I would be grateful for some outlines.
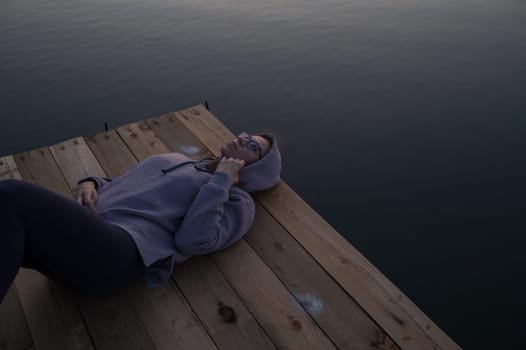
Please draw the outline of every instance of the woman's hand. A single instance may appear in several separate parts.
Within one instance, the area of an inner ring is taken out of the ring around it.
[[[243,160],[232,158],[226,157],[222,157],[215,171],[220,172],[226,173],[230,178],[233,184],[238,183],[239,179],[239,172],[244,165],[245,165],[245,161]]]
[[[95,185],[92,181],[85,181],[78,185],[77,190],[77,199],[78,203],[89,208],[92,212],[96,212],[94,205],[98,197]]]

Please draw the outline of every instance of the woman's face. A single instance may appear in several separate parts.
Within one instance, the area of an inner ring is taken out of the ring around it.
[[[267,154],[271,147],[269,141],[262,137],[257,135],[249,135],[245,133],[241,133],[238,137],[221,148],[221,154],[224,156],[244,160],[246,165],[253,163],[260,159]]]

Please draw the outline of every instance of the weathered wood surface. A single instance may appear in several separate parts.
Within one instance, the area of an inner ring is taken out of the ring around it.
[[[292,327],[297,332],[303,328],[305,314],[294,318],[298,302],[303,304],[305,309],[335,344],[339,348],[372,349],[381,346],[396,348],[384,332],[379,329],[332,279],[326,275],[314,261],[300,247],[285,230],[275,231],[280,225],[261,206],[256,207],[256,222],[246,238],[259,236],[261,240],[273,246],[265,251],[254,239],[252,245],[260,256],[267,259],[266,263],[271,267],[288,290],[293,291],[280,299],[276,293],[282,287],[273,280],[267,280],[261,287],[255,282],[255,294],[249,300],[257,297],[258,293],[265,292],[269,295],[263,295],[260,302],[246,302],[250,307],[261,307],[252,311],[258,319],[262,319],[265,324],[269,324],[277,328],[266,330],[271,334],[276,334],[275,343],[295,347],[286,343],[291,337],[287,331]],[[242,296],[250,292],[245,278],[250,275],[257,277],[264,276],[268,268],[257,260],[239,259],[240,253],[233,248],[211,256],[217,261],[217,256],[223,258],[217,263],[235,288],[234,281],[239,277],[242,283],[238,285],[238,294]],[[200,133],[195,127],[193,131],[196,137],[204,136],[202,141],[217,155],[219,151],[219,147],[225,143],[220,140],[215,148],[212,136],[206,128],[204,133]],[[164,116],[164,118],[176,119],[185,122],[184,114],[175,113],[171,116]],[[305,342],[319,348],[326,348],[332,345],[313,343],[311,339]],[[275,305],[281,300],[288,308],[275,309]],[[288,241],[288,249],[279,251],[280,245]],[[312,303],[324,304],[323,310],[315,306],[310,308]],[[294,248],[303,251],[304,255],[296,254]],[[239,275],[240,269],[237,265],[244,266],[243,272]],[[245,248],[246,253],[251,257],[250,249]],[[281,258],[281,264],[275,264],[275,260]],[[292,280],[283,277],[296,275]],[[272,300],[271,305],[266,305],[266,300]],[[229,264],[235,260],[238,264]],[[266,286],[272,286],[267,291]],[[228,273],[235,273],[231,277]],[[252,271],[251,275],[246,271]],[[317,328],[311,331],[316,332]]]
[[[0,349],[27,349],[32,346],[32,341],[22,308],[16,287],[13,284],[5,297],[4,301],[0,306]]]
[[[419,309],[390,281],[311,208],[289,187],[284,182],[271,190],[254,195],[283,226],[318,262],[396,342],[403,349],[461,349],[458,345],[450,338]],[[197,106],[178,113],[196,135],[200,135],[201,140],[211,149],[216,149],[235,136],[203,106]]]
[[[148,289],[140,281],[123,292],[105,297],[88,297],[54,283],[37,272],[22,269],[0,308],[0,349],[290,349],[461,349],[417,308],[407,297],[285,184],[281,184],[272,190],[256,194],[256,217],[253,227],[245,237],[228,249],[204,256],[195,257],[175,268],[171,281],[159,288]],[[75,194],[77,180],[88,175],[117,177],[147,157],[160,153],[180,152],[193,159],[216,155],[223,144],[234,137],[207,109],[200,105],[185,110],[125,125],[109,131],[90,136],[71,139],[52,146],[0,158],[0,180],[15,178],[38,184],[70,198]]]

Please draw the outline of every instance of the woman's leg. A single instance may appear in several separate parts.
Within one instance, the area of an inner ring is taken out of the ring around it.
[[[105,293],[125,287],[144,274],[145,268],[135,244],[130,235],[120,228],[107,222],[73,200],[31,183],[17,180],[0,181],[0,299],[1,302],[21,265],[33,268],[54,279],[90,293]]]

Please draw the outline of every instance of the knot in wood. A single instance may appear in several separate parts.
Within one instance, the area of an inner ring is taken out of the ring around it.
[[[302,329],[302,325],[301,321],[294,319],[291,322],[292,326],[294,330],[300,330]]]
[[[224,305],[221,303],[219,303],[219,307],[218,312],[224,322],[229,323],[235,323],[237,320],[237,315],[235,311],[232,307]]]

